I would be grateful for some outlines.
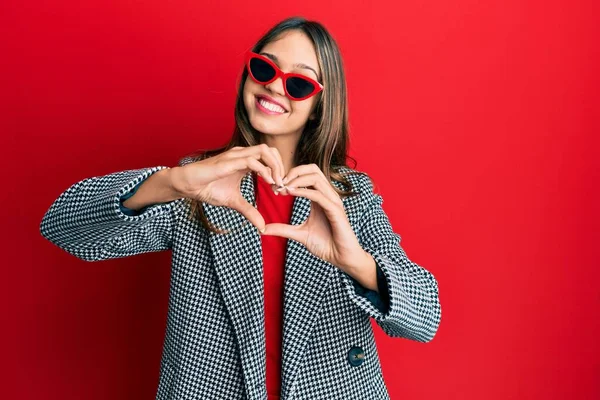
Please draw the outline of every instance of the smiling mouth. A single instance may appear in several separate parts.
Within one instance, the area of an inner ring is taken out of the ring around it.
[[[281,107],[272,103],[269,102],[265,99],[260,97],[256,97],[256,101],[255,102],[258,109],[264,113],[271,115],[276,115],[283,114],[287,113],[287,111]]]

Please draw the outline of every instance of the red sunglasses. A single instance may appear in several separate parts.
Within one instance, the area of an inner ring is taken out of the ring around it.
[[[258,84],[265,85],[275,81],[278,77],[282,77],[285,94],[288,98],[295,101],[304,100],[319,93],[323,89],[323,85],[316,81],[304,75],[296,73],[285,73],[271,60],[265,56],[249,51],[248,50],[245,60],[246,67],[251,78]]]

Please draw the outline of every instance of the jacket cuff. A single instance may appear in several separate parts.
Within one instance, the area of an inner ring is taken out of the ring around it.
[[[377,281],[379,292],[366,288],[355,279],[349,275],[348,276],[351,280],[354,286],[355,293],[367,299],[383,314],[387,313],[389,306],[389,296],[387,282],[384,274],[379,265],[376,265]]]
[[[138,210],[133,209],[123,206],[124,201],[128,199],[134,195],[142,184],[149,177],[146,177],[135,186],[128,192],[127,192],[119,198],[119,204],[121,212],[126,215],[131,216],[136,216],[141,214],[148,209],[151,205],[146,206]]]

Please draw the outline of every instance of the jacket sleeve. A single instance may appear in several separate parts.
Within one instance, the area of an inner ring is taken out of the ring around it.
[[[153,204],[136,211],[123,206],[122,201],[133,194],[145,179],[168,166],[157,166],[148,168],[116,172],[105,176],[86,178],[70,186],[54,201],[44,215],[40,225],[41,235],[57,246],[76,257],[86,261],[98,261],[135,255],[147,252],[155,252],[170,249],[171,245],[173,225],[173,209],[174,201]]]
[[[432,340],[438,329],[441,318],[441,308],[439,300],[438,284],[433,274],[409,259],[400,245],[401,236],[394,232],[387,215],[382,207],[383,197],[374,193],[371,180],[367,178],[366,201],[359,225],[357,237],[363,249],[371,255],[384,276],[387,283],[386,293],[390,305],[384,313],[362,296],[357,294],[351,278],[348,274],[342,273],[342,279],[352,300],[373,318],[386,334],[391,337],[401,337],[422,342],[428,342]]]

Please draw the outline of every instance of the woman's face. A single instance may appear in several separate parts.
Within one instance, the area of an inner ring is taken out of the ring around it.
[[[321,93],[301,101],[294,101],[285,96],[282,79],[279,78],[267,85],[262,85],[255,82],[248,76],[245,82],[243,92],[244,103],[252,126],[261,133],[270,135],[301,134],[308,119],[313,113],[319,97]],[[284,72],[292,72],[302,74],[321,82],[321,72],[318,65],[316,51],[311,41],[305,33],[296,30],[292,30],[283,33],[278,40],[267,44],[259,53],[268,57]],[[285,111],[275,114],[270,114],[261,110],[257,102],[260,95],[268,96],[281,105]],[[303,64],[313,69],[298,67],[293,64]]]

